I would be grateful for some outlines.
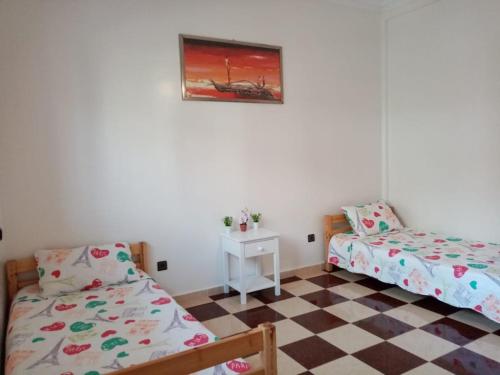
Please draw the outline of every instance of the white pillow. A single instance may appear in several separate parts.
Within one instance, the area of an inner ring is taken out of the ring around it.
[[[384,201],[378,201],[378,202],[365,205],[353,206],[347,206],[341,208],[354,231],[361,236],[373,235],[388,232],[393,230],[397,230],[403,228],[399,220],[390,207]]]
[[[35,256],[39,277],[39,285],[43,296],[50,296],[84,290],[90,290],[113,284],[125,283],[139,280],[139,274],[135,264],[132,260],[129,245],[125,243],[117,243],[109,245],[88,246],[71,249],[41,250],[36,251]]]

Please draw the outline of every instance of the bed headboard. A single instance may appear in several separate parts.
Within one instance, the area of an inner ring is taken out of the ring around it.
[[[11,303],[18,290],[29,285],[38,283],[38,275],[36,262],[33,256],[30,257],[7,261],[5,266],[6,270],[8,294],[8,302]],[[130,247],[132,258],[137,267],[147,273],[148,271],[148,250],[146,242],[130,243]]]
[[[331,239],[333,235],[353,230],[351,226],[347,220],[344,214],[336,214],[334,215],[325,215],[323,221],[324,238],[325,270],[331,272],[332,268],[332,265],[328,263],[329,251],[329,244]],[[393,207],[389,206],[393,212],[395,212]]]
[[[333,235],[345,232],[352,230],[351,226],[346,219],[344,214],[336,214],[334,215],[325,215],[323,219],[324,239],[325,263],[325,268],[328,272],[332,270],[332,265],[328,263],[329,249],[329,244],[331,239]]]

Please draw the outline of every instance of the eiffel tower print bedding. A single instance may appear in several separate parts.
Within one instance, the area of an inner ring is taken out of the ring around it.
[[[457,307],[470,308],[500,323],[500,244],[471,241],[456,237],[442,235],[430,232],[423,232],[408,228],[395,231],[363,237],[354,234],[344,233],[333,236],[329,246],[329,262],[349,271],[368,275],[386,283],[395,284],[408,291],[419,294],[432,296],[444,302]]]
[[[38,285],[31,285],[20,290],[12,303],[8,327],[6,347],[6,375],[35,374],[74,374],[95,375],[104,374],[218,340],[218,338],[187,312],[151,278],[140,270],[141,279],[134,282],[46,298],[41,296]],[[249,365],[242,360],[236,359],[200,372],[205,375],[237,374],[249,370]]]

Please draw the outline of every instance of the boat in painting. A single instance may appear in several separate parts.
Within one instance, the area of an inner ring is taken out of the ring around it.
[[[230,59],[226,56],[225,61],[227,76],[227,83],[218,83],[211,79],[210,80],[211,83],[217,91],[227,93],[232,93],[241,98],[257,99],[264,100],[275,99],[270,89],[265,88],[266,83],[264,75],[259,77],[259,82],[254,82],[247,80],[231,81],[231,64]]]

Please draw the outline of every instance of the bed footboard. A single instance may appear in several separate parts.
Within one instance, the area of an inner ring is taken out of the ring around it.
[[[239,357],[244,357],[260,353],[261,362],[261,366],[246,372],[245,375],[277,375],[277,362],[276,339],[275,327],[270,323],[264,323],[253,329],[248,331],[224,338],[219,341],[181,352],[162,358],[122,369],[112,373],[114,375],[138,375],[142,374],[155,375],[178,375],[189,374],[224,363]]]

